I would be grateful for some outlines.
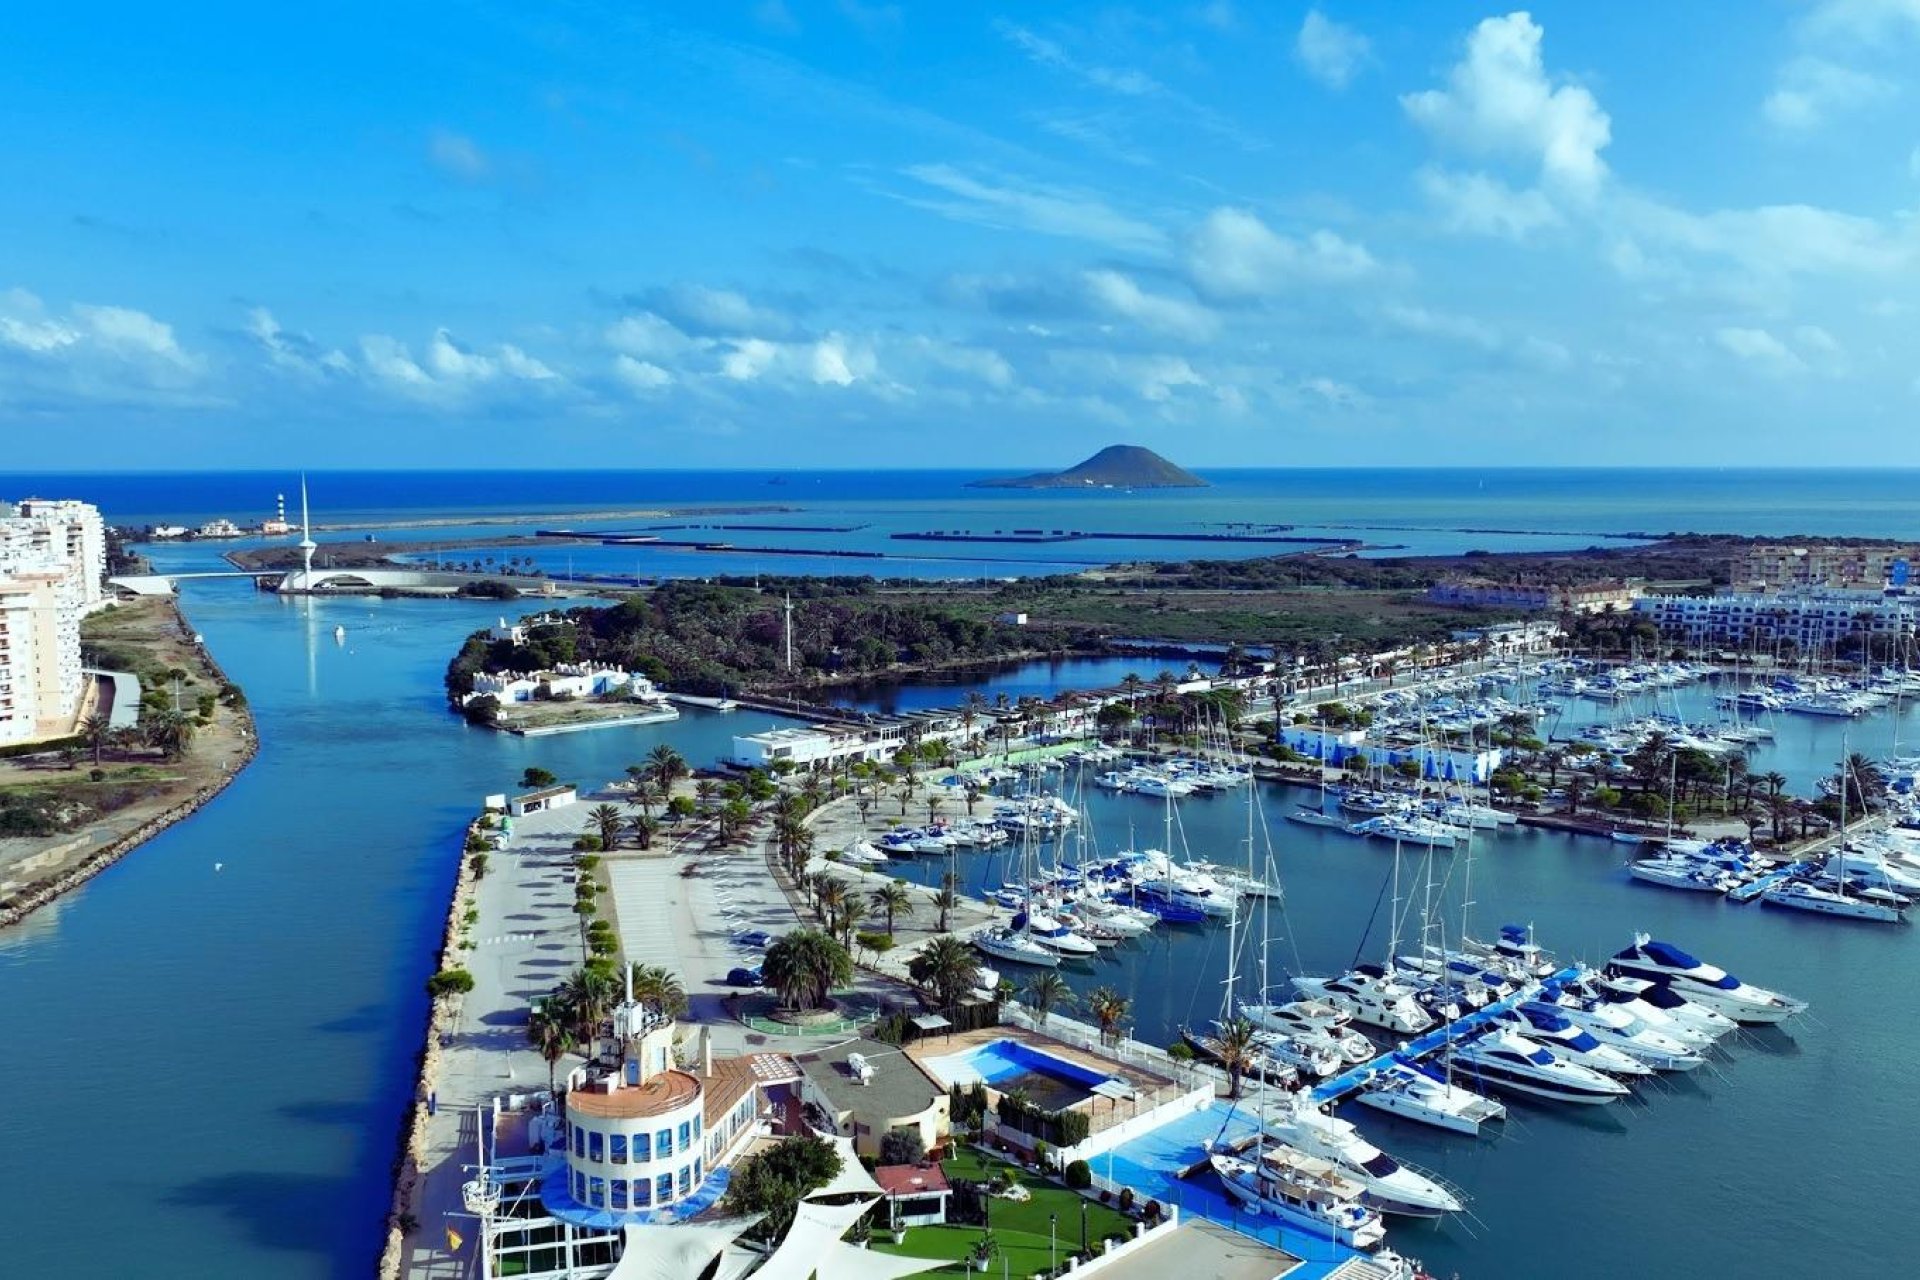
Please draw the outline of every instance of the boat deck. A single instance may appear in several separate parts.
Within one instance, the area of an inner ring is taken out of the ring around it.
[[[1757,899],[1769,889],[1784,883],[1795,876],[1806,873],[1810,868],[1807,864],[1793,863],[1769,873],[1757,879],[1728,891],[1726,897],[1735,903],[1745,903]]]

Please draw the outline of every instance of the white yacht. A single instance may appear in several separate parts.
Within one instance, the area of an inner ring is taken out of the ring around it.
[[[1305,1233],[1365,1251],[1377,1250],[1385,1241],[1385,1229],[1379,1212],[1364,1203],[1365,1188],[1339,1172],[1333,1163],[1282,1147],[1265,1147],[1252,1159],[1225,1153],[1213,1154],[1209,1162],[1231,1197],[1250,1213],[1269,1215]]]
[[[1329,1161],[1343,1174],[1365,1188],[1365,1201],[1384,1214],[1421,1218],[1437,1218],[1464,1208],[1462,1200],[1433,1178],[1405,1166],[1366,1140],[1352,1123],[1302,1104],[1272,1121],[1269,1132],[1292,1149]]]
[[[1329,978],[1296,976],[1291,981],[1303,997],[1329,1004],[1350,1014],[1355,1021],[1395,1032],[1412,1034],[1425,1031],[1434,1025],[1435,1019],[1415,1001],[1413,989],[1384,974],[1356,970]]]
[[[1628,1054],[1659,1071],[1688,1071],[1704,1063],[1698,1042],[1667,1034],[1623,1005],[1599,1000],[1584,1000],[1568,991],[1554,998],[1554,1006],[1568,1019],[1602,1044]]]
[[[1761,894],[1762,901],[1769,905],[1856,920],[1885,923],[1905,923],[1906,899],[1883,889],[1862,889],[1850,892],[1839,887],[1795,879],[1770,887]]]
[[[1298,1000],[1282,1004],[1242,1004],[1240,1013],[1261,1030],[1283,1034],[1312,1043],[1324,1043],[1333,1047],[1345,1062],[1356,1065],[1371,1060],[1378,1052],[1365,1037],[1350,1029],[1352,1015],[1330,1004],[1309,1000]]]
[[[1561,1059],[1539,1044],[1512,1030],[1496,1030],[1481,1038],[1462,1042],[1453,1051],[1453,1070],[1489,1086],[1551,1100],[1593,1105],[1611,1103],[1628,1094],[1627,1086],[1598,1071]]]
[[[1630,1077],[1651,1075],[1653,1069],[1645,1062],[1616,1048],[1601,1044],[1595,1036],[1578,1025],[1555,1005],[1527,1001],[1496,1015],[1496,1022],[1518,1032],[1564,1061],[1609,1075]]]
[[[1432,848],[1450,850],[1456,845],[1461,833],[1448,825],[1429,819],[1399,814],[1381,814],[1353,824],[1346,828],[1349,834],[1390,840]]]
[[[1337,814],[1331,814],[1302,805],[1297,805],[1286,814],[1289,820],[1307,825],[1346,829],[1349,824],[1346,818]]]
[[[1611,1004],[1622,1005],[1636,1016],[1678,1038],[1697,1037],[1702,1045],[1709,1045],[1736,1029],[1738,1024],[1726,1015],[1684,997],[1669,986],[1642,978],[1596,975],[1590,986],[1598,996]]]
[[[1369,1076],[1355,1100],[1372,1108],[1409,1120],[1457,1132],[1477,1135],[1483,1123],[1506,1119],[1505,1105],[1446,1080],[1432,1069],[1396,1059]]]
[[[1742,1023],[1777,1023],[1806,1009],[1806,1002],[1746,983],[1719,968],[1703,962],[1671,944],[1650,939],[1647,934],[1636,934],[1632,945],[1614,954],[1607,967],[1610,973],[1641,977],[1671,986],[1677,994]]]
[[[1084,958],[1094,956],[1099,949],[1096,943],[1082,936],[1059,920],[1047,914],[1029,909],[1024,920],[1017,914],[1012,925],[1015,930],[1020,930],[1024,924],[1025,935],[1035,943],[1066,958]]]
[[[1723,894],[1739,884],[1739,880],[1729,873],[1705,866],[1685,857],[1671,856],[1635,860],[1628,864],[1629,873],[1634,879],[1664,887],[1685,891]]]
[[[1018,931],[1000,927],[989,927],[978,931],[969,937],[971,945],[988,956],[1013,963],[1043,967],[1057,967],[1061,959],[1057,954]]]
[[[1461,951],[1491,962],[1502,961],[1527,977],[1544,978],[1552,975],[1557,967],[1553,957],[1533,939],[1532,925],[1505,924],[1501,926],[1495,940],[1489,944],[1466,936],[1461,942]]]

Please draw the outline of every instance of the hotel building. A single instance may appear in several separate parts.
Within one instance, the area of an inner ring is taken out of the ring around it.
[[[85,614],[105,603],[105,531],[97,510],[83,502],[31,499],[15,505],[0,505],[0,744],[29,742],[70,734],[85,705],[86,682],[81,663],[80,623]]]

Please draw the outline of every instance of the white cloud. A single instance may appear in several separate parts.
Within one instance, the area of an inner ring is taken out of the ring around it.
[[[654,313],[665,318],[682,331],[693,334],[727,335],[784,333],[792,327],[791,319],[776,309],[756,304],[739,292],[696,284],[680,284],[647,292],[642,299]]]
[[[1782,67],[1775,88],[1763,102],[1763,113],[1774,126],[1789,131],[1809,131],[1828,121],[1831,117],[1888,99],[1896,93],[1896,87],[1886,79],[1818,57],[1800,55]]]
[[[1770,374],[1779,375],[1796,374],[1805,371],[1805,363],[1785,344],[1765,329],[1737,327],[1722,327],[1715,334],[1715,339],[1724,350]]]
[[[40,299],[25,290],[14,288],[0,294],[0,344],[28,353],[42,355],[76,345],[82,341],[84,335],[77,327],[48,316]]]
[[[1338,408],[1362,408],[1369,400],[1365,393],[1350,385],[1323,375],[1310,377],[1301,382],[1300,388],[1324,401],[1328,405]]]
[[[1195,17],[1201,24],[1218,31],[1228,32],[1238,28],[1238,15],[1231,0],[1211,0],[1195,10]]]
[[[1814,38],[1873,43],[1898,34],[1920,32],[1920,0],[1819,0],[1805,20],[1805,30]]]
[[[622,353],[615,356],[613,363],[614,376],[623,384],[637,393],[646,394],[656,393],[673,384],[675,380],[673,375],[656,364]]]
[[[416,359],[407,344],[386,334],[365,335],[360,342],[361,366],[372,383],[424,402],[447,404],[463,401],[481,389],[496,386],[504,389],[523,384],[557,384],[563,380],[549,366],[510,344],[500,344],[490,353],[460,345],[448,329],[440,327],[430,337],[422,358]]]
[[[1694,253],[1725,258],[1758,275],[1820,274],[1837,272],[1878,273],[1902,270],[1914,263],[1917,227],[1910,223],[1893,229],[1874,219],[1806,205],[1779,205],[1696,214],[1637,197],[1620,200],[1615,211],[1622,223],[1643,237]]]
[[[1048,235],[1087,240],[1130,251],[1148,251],[1162,248],[1166,237],[1157,227],[1114,210],[1096,196],[1080,191],[1001,179],[991,181],[973,176],[947,164],[919,164],[904,169],[905,175],[952,198],[896,197],[954,219],[1002,229],[1025,230]]]
[[[246,331],[266,354],[270,364],[280,370],[309,378],[323,377],[328,374],[349,371],[351,360],[337,349],[324,349],[308,335],[284,330],[268,308],[254,307],[248,313]]]
[[[1295,284],[1353,281],[1375,274],[1380,266],[1365,247],[1323,229],[1299,239],[1274,232],[1250,211],[1220,207],[1207,216],[1193,236],[1189,246],[1188,267],[1202,294],[1224,298],[1244,298],[1273,293]]]
[[[435,130],[430,134],[428,142],[428,158],[434,166],[450,176],[469,182],[479,181],[489,176],[492,166],[490,159],[474,140],[465,135],[445,130]]]
[[[1519,240],[1540,229],[1558,224],[1563,220],[1551,200],[1539,189],[1516,190],[1495,178],[1480,172],[1462,173],[1429,166],[1415,176],[1421,191],[1440,213],[1447,230]]]
[[[1083,273],[1083,279],[1094,304],[1113,315],[1130,320],[1149,330],[1195,340],[1204,340],[1214,335],[1218,328],[1218,318],[1203,306],[1181,299],[1147,292],[1125,273],[1110,269],[1096,269]]]
[[[800,26],[783,0],[759,0],[752,10],[753,19],[763,27],[782,35],[797,35],[800,31]]]
[[[13,287],[0,292],[0,404],[22,399],[45,405],[70,400],[147,406],[205,404],[206,359],[182,347],[171,325],[137,309],[116,305],[72,304],[60,315],[31,292]]]
[[[1516,12],[1505,17],[1484,19],[1469,36],[1465,55],[1449,72],[1447,89],[1405,94],[1400,101],[1409,116],[1438,139],[1472,153],[1516,157],[1538,165],[1545,181],[1574,194],[1591,194],[1605,181],[1608,170],[1600,155],[1610,141],[1610,119],[1589,90],[1576,84],[1552,84],[1541,57],[1542,30],[1526,12]]]
[[[1915,146],[1909,153],[1907,159],[1907,171],[1909,176],[1920,181],[1920,146]]]
[[[1412,333],[1442,338],[1489,350],[1497,350],[1502,344],[1501,336],[1494,328],[1470,316],[1436,311],[1413,305],[1391,303],[1381,308],[1381,316],[1395,326]]]
[[[873,382],[878,376],[878,362],[871,345],[831,332],[812,342],[777,342],[759,338],[734,339],[719,363],[720,374],[731,381],[847,387],[859,382]]]
[[[1371,44],[1368,38],[1355,29],[1330,20],[1318,8],[1309,10],[1295,39],[1295,56],[1313,79],[1332,89],[1344,89],[1370,57]]]
[[[666,319],[651,312],[639,312],[622,317],[607,328],[603,336],[608,344],[617,351],[640,358],[671,359],[697,345],[694,340]]]

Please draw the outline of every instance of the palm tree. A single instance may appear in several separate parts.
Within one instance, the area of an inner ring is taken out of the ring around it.
[[[1242,1078],[1257,1057],[1257,1028],[1245,1017],[1236,1017],[1221,1026],[1218,1041],[1218,1054],[1222,1065],[1228,1072],[1230,1089],[1229,1098],[1236,1099],[1240,1098]]]
[[[846,945],[851,946],[858,927],[867,917],[869,907],[868,900],[848,894],[840,904],[838,910],[838,922],[840,936]]]
[[[638,1001],[658,1009],[669,1017],[678,1018],[685,1015],[689,1007],[688,998],[680,978],[664,967],[636,963],[629,965],[634,998]]]
[[[870,892],[868,900],[876,910],[884,913],[888,938],[894,937],[896,915],[911,915],[914,908],[914,900],[903,880],[894,880]]]
[[[847,885],[839,879],[822,872],[815,882],[815,901],[823,922],[829,932],[838,932],[837,921],[841,910],[848,900]]]
[[[978,983],[979,965],[973,950],[964,942],[950,935],[943,934],[934,938],[909,961],[908,972],[913,981],[929,992],[943,1009],[952,1009]]]
[[[719,794],[719,785],[715,780],[708,778],[700,778],[695,785],[695,795],[696,801],[701,810],[706,810],[712,807]]]
[[[564,1055],[574,1047],[573,1031],[568,1021],[564,1007],[556,1007],[553,1001],[540,1001],[530,1011],[527,1029],[527,1040],[535,1046],[549,1067],[550,1092],[557,1092],[556,1079],[557,1064]]]
[[[645,812],[632,817],[628,822],[627,829],[634,837],[638,848],[642,850],[650,850],[653,839],[659,828],[659,821]]]
[[[957,890],[958,880],[954,873],[948,872],[942,876],[941,887],[935,898],[935,904],[939,910],[938,931],[943,934],[948,932],[950,925],[950,912],[959,902]]]
[[[627,803],[640,809],[642,815],[650,817],[655,806],[663,801],[663,794],[657,783],[644,777],[635,781],[627,797]]]
[[[1067,1007],[1074,1003],[1075,995],[1063,977],[1055,970],[1044,970],[1029,979],[1021,994],[1023,999],[1033,1010],[1037,1021],[1043,1028],[1048,1024],[1052,1008],[1056,1006]]]
[[[579,1043],[586,1046],[590,1055],[595,1043],[599,1026],[620,990],[612,973],[602,967],[585,967],[577,971],[562,983],[559,996],[574,1018]]]
[[[177,712],[165,712],[156,717],[147,734],[149,742],[160,750],[167,759],[180,759],[190,750],[195,734],[192,718]]]
[[[963,786],[963,796],[968,816],[972,818],[977,803],[983,794],[981,787],[974,781],[970,779]]]
[[[1111,1043],[1116,1036],[1120,1026],[1130,1012],[1131,1000],[1105,985],[1086,996],[1087,1007],[1095,1016],[1103,1043]]]
[[[594,807],[587,816],[591,825],[597,832],[603,849],[610,851],[615,848],[623,825],[623,820],[617,808],[609,804],[602,804]]]
[[[801,928],[777,940],[767,949],[762,967],[766,983],[778,993],[785,1008],[806,1010],[825,1007],[831,988],[849,983],[852,977],[852,959],[841,942],[819,929]]]
[[[661,743],[648,754],[647,767],[663,794],[669,792],[674,781],[687,775],[689,771],[686,761],[676,749],[669,744]]]
[[[113,731],[109,719],[96,714],[86,717],[78,727],[79,734],[89,743],[93,756],[93,763],[96,768],[101,765],[103,749]]]
[[[928,825],[935,825],[939,816],[942,802],[940,796],[930,793],[927,798]]]

